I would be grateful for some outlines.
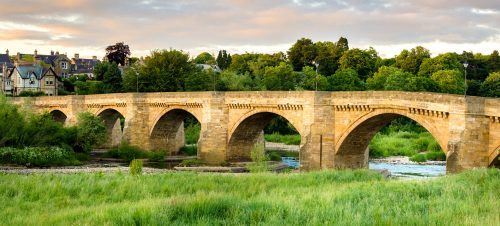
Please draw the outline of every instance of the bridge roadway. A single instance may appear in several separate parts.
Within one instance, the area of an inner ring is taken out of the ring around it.
[[[12,102],[38,112],[50,112],[56,119],[68,125],[76,124],[78,113],[88,111],[103,118],[109,133],[109,146],[118,145],[123,139],[131,144],[150,150],[164,150],[175,154],[184,144],[183,119],[188,115],[194,116],[201,124],[200,138],[198,142],[198,158],[213,164],[229,161],[247,160],[255,143],[262,139],[262,130],[273,117],[281,116],[288,120],[301,134],[300,155],[301,170],[315,170],[327,168],[358,168],[367,167],[368,161],[367,146],[378,130],[398,117],[407,117],[417,122],[428,130],[435,138],[447,156],[447,172],[456,172],[475,167],[497,166],[500,146],[500,99],[432,93],[420,93],[388,91],[340,92],[319,92],[309,91],[275,92],[265,91],[263,92],[186,92],[164,93],[124,93],[80,96],[71,96],[12,98]],[[119,117],[125,117],[125,126],[121,130]]]

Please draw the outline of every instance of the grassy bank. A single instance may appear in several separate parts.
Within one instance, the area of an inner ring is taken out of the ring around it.
[[[282,143],[289,145],[299,145],[301,141],[301,138],[299,134],[284,135],[277,133],[274,133],[270,134],[265,134],[265,141],[271,142]]]
[[[387,133],[381,132],[377,133],[372,140],[369,146],[370,153],[370,157],[383,157],[400,155],[401,156],[419,156],[420,161],[431,160],[444,160],[445,156],[436,140],[432,136],[429,132],[419,132],[397,131],[385,132]],[[424,152],[427,154],[418,154]]]
[[[481,169],[427,181],[385,181],[377,174],[367,171],[330,171],[299,174],[274,174],[234,175],[179,173],[171,173],[137,176],[131,176],[125,173],[103,174],[46,174],[28,175],[0,174],[0,202],[6,204],[0,210],[1,225],[185,225],[249,225],[253,224],[272,225],[474,225],[494,225],[499,222],[500,196],[500,171],[496,169]]]

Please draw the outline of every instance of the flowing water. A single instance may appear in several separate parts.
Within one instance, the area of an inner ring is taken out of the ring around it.
[[[393,176],[397,178],[408,179],[430,178],[445,175],[446,173],[446,167],[443,165],[432,165],[410,164],[397,164],[369,161],[369,169],[376,169],[378,170],[383,169],[387,169],[391,174]]]

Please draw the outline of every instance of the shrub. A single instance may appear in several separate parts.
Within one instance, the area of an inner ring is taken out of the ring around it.
[[[9,164],[14,164],[32,166],[51,166],[55,165],[59,166],[68,165],[79,165],[80,163],[77,159],[73,152],[63,148],[59,147],[27,147],[22,149],[18,149],[10,147],[0,148],[0,163]]]
[[[198,166],[206,164],[201,160],[197,159],[185,159],[187,160],[183,160],[180,165],[181,166],[189,167],[190,166]]]
[[[430,142],[428,147],[427,150],[431,152],[442,152],[441,146],[436,142],[438,141],[432,140],[434,141]]]
[[[427,161],[426,156],[423,154],[417,154],[413,156],[409,159],[412,161],[417,162],[423,162]]]
[[[197,146],[195,145],[188,145],[190,146],[185,146],[180,149],[180,152],[185,154],[189,156],[196,156],[197,154]]]
[[[139,159],[135,159],[130,162],[129,171],[129,173],[132,175],[141,175],[143,170],[143,161]]]
[[[425,158],[428,160],[431,160],[442,161],[446,160],[446,156],[444,152],[440,151],[438,152],[429,152],[425,154]]]
[[[162,150],[156,150],[158,151],[153,151],[148,154],[148,159],[152,161],[161,161],[165,160],[166,152]]]
[[[251,158],[253,162],[250,164],[248,166],[249,171],[253,173],[262,172],[268,171],[267,158],[265,154],[265,150],[264,145],[263,143],[259,143],[255,144],[251,151]]]
[[[78,115],[78,121],[76,129],[76,139],[74,143],[74,147],[73,147],[75,151],[90,152],[94,146],[98,146],[102,144],[107,140],[106,135],[107,137],[106,128],[102,119],[88,112],[83,112]]]
[[[186,122],[185,133],[185,140],[186,144],[195,144],[198,142],[200,134],[201,127],[200,123],[192,123]]]
[[[129,162],[135,159],[143,158],[147,158],[149,157],[148,153],[141,149],[137,147],[128,144],[128,143],[124,142],[117,148],[115,148],[110,150],[104,154],[104,157],[115,158],[117,158],[122,159],[128,162]]]

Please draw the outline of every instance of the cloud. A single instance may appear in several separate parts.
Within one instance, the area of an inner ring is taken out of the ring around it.
[[[341,36],[347,37],[351,46],[356,47],[374,46],[380,47],[379,51],[388,56],[405,48],[420,44],[428,44],[438,52],[441,46],[475,49],[481,51],[491,52],[500,42],[497,38],[500,34],[500,2],[487,0],[470,1],[466,0],[447,1],[421,0],[398,1],[394,0],[278,0],[274,1],[260,0],[220,0],[216,1],[174,0],[144,0],[140,1],[128,0],[62,0],[58,1],[16,0],[7,0],[2,2],[2,12],[0,16],[0,49],[8,44],[7,48],[33,48],[33,42],[41,42],[49,48],[95,51],[92,55],[103,56],[105,46],[121,41],[130,45],[133,54],[143,54],[153,49],[172,48],[187,50],[194,52],[203,49],[226,48],[236,52],[261,52],[284,51],[299,38],[308,37],[315,41],[336,40]],[[18,51],[32,52],[32,49]]]

